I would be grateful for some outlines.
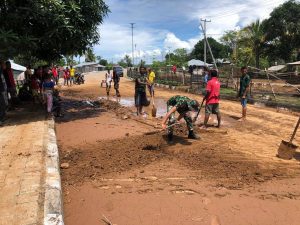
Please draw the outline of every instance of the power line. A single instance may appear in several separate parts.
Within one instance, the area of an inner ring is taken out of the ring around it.
[[[205,17],[210,18],[215,18],[213,19],[226,17],[237,14],[238,13],[242,10],[246,8],[248,8],[248,6],[242,6],[237,8],[233,11],[233,10],[222,11],[224,12],[216,14],[215,15],[207,16]],[[268,1],[263,2],[268,4],[263,4],[262,6],[274,5],[274,0],[270,0]],[[279,1],[275,2],[276,5],[276,3],[280,3],[282,1]],[[245,10],[247,11],[251,10],[249,9],[250,10]]]

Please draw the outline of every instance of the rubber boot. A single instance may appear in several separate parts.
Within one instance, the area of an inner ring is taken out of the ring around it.
[[[199,139],[201,138],[197,136],[193,131],[194,130],[190,131],[189,130],[188,138],[191,139]]]
[[[169,132],[171,133],[168,133],[167,137],[168,139],[168,143],[173,143],[173,133]]]

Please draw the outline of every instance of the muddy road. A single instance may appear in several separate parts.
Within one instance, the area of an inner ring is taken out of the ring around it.
[[[201,130],[197,127],[196,132],[201,136],[201,140],[187,140],[185,124],[181,124],[176,128],[174,145],[167,145],[164,132],[151,133],[147,132],[157,131],[160,126],[161,117],[166,111],[165,101],[171,96],[182,93],[160,89],[156,89],[157,118],[135,116],[132,97],[134,89],[133,82],[123,78],[120,87],[122,97],[119,104],[113,96],[109,101],[105,99],[105,88],[100,88],[100,82],[105,76],[101,73],[91,73],[86,76],[87,81],[85,85],[61,88],[63,100],[64,117],[56,120],[56,129],[60,153],[60,161],[69,165],[61,170],[63,188],[65,221],[67,225],[87,225],[106,224],[103,220],[109,220],[112,224],[125,225],[177,225],[181,224],[226,225],[257,224],[261,225],[286,224],[298,225],[300,221],[300,181],[299,176],[300,156],[298,152],[294,160],[286,161],[276,158],[276,152],[282,139],[287,140],[298,117],[287,112],[277,112],[272,109],[250,106],[248,121],[241,123],[237,121],[241,108],[237,102],[221,101],[221,107],[223,118],[222,128],[218,129],[213,126],[216,122],[213,116],[209,122],[212,126],[207,130]],[[201,100],[198,95],[183,94]],[[294,143],[300,144],[300,139],[298,134]],[[198,120],[199,125],[203,120],[203,114]],[[146,108],[146,112],[151,110]]]

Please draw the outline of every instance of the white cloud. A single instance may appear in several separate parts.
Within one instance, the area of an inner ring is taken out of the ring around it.
[[[132,48],[131,41],[131,33],[130,22],[136,22],[134,32],[134,42],[136,45],[135,58],[150,58],[163,56],[170,46],[172,51],[177,48],[186,48],[189,52],[197,42],[203,37],[201,29],[199,27],[200,19],[203,18],[211,19],[211,23],[207,23],[207,34],[217,39],[227,30],[238,29],[245,26],[259,18],[263,19],[267,18],[273,9],[287,0],[223,0],[219,2],[208,0],[175,0],[150,0],[108,0],[107,2],[112,12],[100,29],[101,38],[100,45],[95,46],[95,51],[97,55],[103,56],[109,60],[114,57],[114,61],[121,58],[126,54],[131,55]]]
[[[169,49],[174,50],[180,48],[184,48],[188,50],[191,50],[194,46],[198,39],[196,39],[196,38],[185,41],[181,40],[177,37],[176,37],[174,33],[167,33],[166,38],[164,40],[164,48],[166,49],[171,48]]]
[[[101,35],[101,39],[100,44],[95,46],[94,50],[97,55],[107,56],[108,55],[118,58],[122,58],[125,54],[129,54],[131,57],[132,47],[132,38],[130,24],[126,25],[121,25],[113,23],[106,23],[101,26],[99,30]],[[134,48],[138,53],[140,49],[144,51],[147,50],[152,50],[152,51],[156,50],[156,54],[159,45],[161,45],[161,41],[165,37],[166,31],[163,30],[146,28],[145,29],[136,28],[134,31]]]

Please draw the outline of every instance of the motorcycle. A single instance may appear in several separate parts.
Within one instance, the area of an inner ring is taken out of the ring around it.
[[[75,84],[81,85],[79,84],[84,84],[85,79],[84,81],[84,75],[80,73],[76,73],[75,76]]]

